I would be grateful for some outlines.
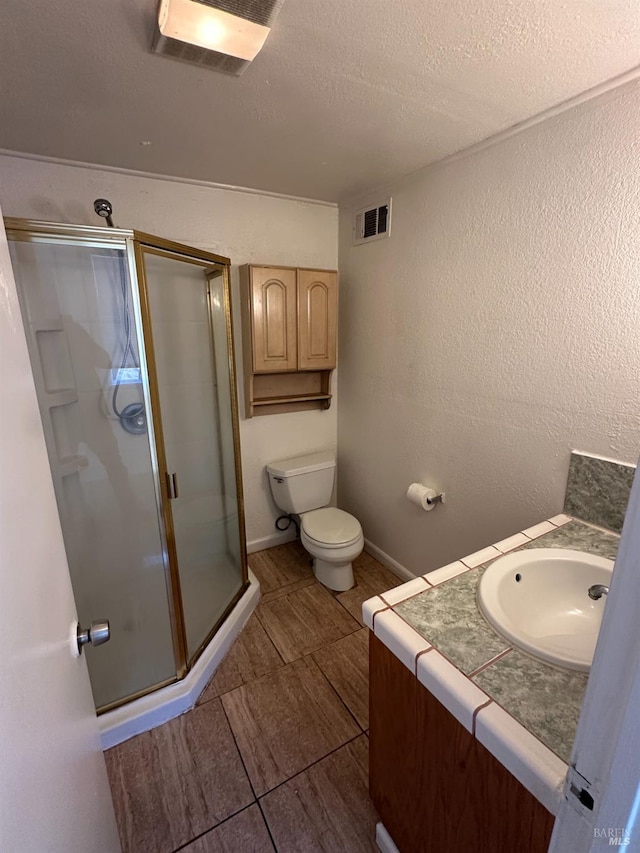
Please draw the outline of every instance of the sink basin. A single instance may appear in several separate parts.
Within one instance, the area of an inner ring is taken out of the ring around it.
[[[566,549],[534,549],[514,552],[498,559],[487,568],[478,585],[478,604],[483,615],[496,631],[521,649],[549,663],[574,670],[588,672],[591,664],[607,596],[593,601],[587,593],[593,584],[609,585],[613,568],[613,561],[599,556]]]

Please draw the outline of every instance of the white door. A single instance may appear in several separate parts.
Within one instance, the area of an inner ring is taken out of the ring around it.
[[[558,812],[549,850],[553,853],[593,853],[617,847],[635,853],[640,850],[640,738],[637,733],[640,707],[640,468],[636,473],[626,514],[614,573],[574,742],[564,802]]]
[[[14,280],[0,212],[0,650],[0,850],[15,853],[115,853],[120,847],[85,658],[73,656],[71,638],[76,612]],[[100,648],[90,649],[89,653],[100,654]]]

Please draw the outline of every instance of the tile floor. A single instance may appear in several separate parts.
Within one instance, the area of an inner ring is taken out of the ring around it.
[[[248,561],[262,586],[262,601],[191,712],[105,752],[124,853],[274,853],[316,853],[357,853],[377,850],[374,839],[376,815],[368,794],[368,630],[362,626],[361,602],[400,583],[397,578],[366,553],[354,563],[356,587],[335,595],[314,580],[307,554],[297,541],[251,555]]]

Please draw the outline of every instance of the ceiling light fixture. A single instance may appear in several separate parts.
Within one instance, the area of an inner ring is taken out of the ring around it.
[[[160,0],[158,12],[158,27],[153,47],[155,52],[238,75],[244,70],[262,48],[270,31],[270,25],[275,18],[284,0]]]

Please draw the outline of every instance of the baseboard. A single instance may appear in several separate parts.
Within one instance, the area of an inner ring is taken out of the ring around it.
[[[253,573],[249,572],[249,586],[232,612],[202,654],[192,669],[184,679],[100,716],[98,720],[103,750],[107,749],[179,716],[192,708],[236,638],[243,628],[260,600],[260,584]]]
[[[289,529],[282,532],[277,532],[264,537],[247,542],[247,553],[253,553],[259,551],[292,541],[296,538],[296,532],[293,526]]]
[[[394,574],[403,581],[409,581],[416,577],[413,573],[396,561],[369,540],[365,538],[364,550],[385,566]]]
[[[376,843],[381,853],[400,853],[396,845],[382,822],[378,822],[376,825]]]

